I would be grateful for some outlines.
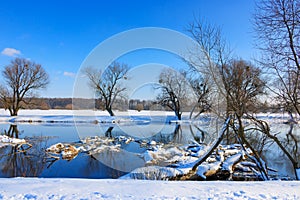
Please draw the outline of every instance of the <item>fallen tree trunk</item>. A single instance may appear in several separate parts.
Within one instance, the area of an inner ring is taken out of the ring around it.
[[[226,131],[229,125],[231,118],[232,117],[228,117],[223,126],[218,135],[218,137],[215,142],[211,145],[210,149],[196,161],[192,168],[192,171],[196,171],[196,170],[198,167],[200,165],[209,157],[218,146],[221,142],[222,141]]]

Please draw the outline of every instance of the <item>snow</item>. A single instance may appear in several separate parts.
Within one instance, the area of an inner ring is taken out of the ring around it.
[[[25,139],[21,139],[9,137],[5,135],[0,135],[0,148],[10,145],[13,146],[17,146],[19,147],[23,145],[24,144],[26,144],[26,140]]]
[[[75,121],[76,123],[88,122],[90,123],[100,119],[97,118],[101,116],[101,122],[118,123],[124,123],[122,122],[128,123],[129,121],[128,117],[135,116],[135,117],[142,116],[154,117],[155,116],[175,116],[174,112],[166,111],[150,111],[144,110],[139,112],[134,110],[122,111],[114,111],[116,117],[110,117],[107,111],[93,110],[57,110],[53,109],[49,110],[40,110],[36,109],[30,110],[21,110],[18,112],[18,116],[9,116],[9,111],[2,109],[0,109],[0,122],[9,123],[25,123],[23,122],[30,123],[52,123],[56,122],[71,123]],[[188,116],[188,113],[184,113],[184,115]],[[118,117],[120,116],[125,116],[126,118]]]
[[[241,154],[243,153],[238,153],[236,154],[231,157],[230,157],[224,161],[223,166],[222,164],[223,169],[229,171],[231,174],[233,171],[233,165],[237,163],[238,163],[239,160],[241,160],[243,155]]]
[[[300,182],[292,181],[277,181],[255,182],[228,182],[220,181],[208,182],[182,181],[178,182],[172,181],[156,181],[134,180],[92,179],[61,179],[21,178],[14,178],[10,179],[4,178],[0,180],[0,199],[63,199],[67,200],[76,199],[160,199],[300,199]]]
[[[147,166],[149,167],[144,167],[138,168],[127,174],[119,178],[122,179],[130,179],[149,180],[168,180],[168,177],[174,177],[178,175],[182,175],[183,174],[181,170],[177,168],[166,167],[152,166]]]
[[[27,142],[23,139],[13,138],[12,138],[5,135],[0,135],[0,143],[4,143],[17,144],[22,144]]]
[[[207,177],[208,176],[216,173],[216,171],[220,168],[222,163],[219,160],[218,162],[206,164],[207,165],[200,165],[197,170],[197,175],[201,177],[205,180]]]

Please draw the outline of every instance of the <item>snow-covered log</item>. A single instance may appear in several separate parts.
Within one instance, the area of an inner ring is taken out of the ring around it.
[[[219,170],[221,168],[222,162],[220,161],[212,163],[211,163],[204,165],[200,165],[197,169],[197,170],[196,174],[205,180],[208,177],[215,175]]]
[[[228,171],[232,174],[233,173],[233,169],[234,165],[238,163],[240,160],[241,162],[241,160],[243,156],[241,152],[238,153],[226,159],[222,164],[222,169]]]
[[[213,152],[218,146],[221,142],[227,129],[229,125],[229,123],[231,119],[230,116],[225,122],[223,126],[218,135],[218,137],[215,141],[211,146],[209,150],[196,161],[192,169],[194,171],[196,171],[197,167],[207,159]]]

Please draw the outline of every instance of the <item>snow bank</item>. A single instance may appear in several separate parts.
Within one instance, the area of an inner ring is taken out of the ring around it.
[[[90,179],[49,179],[27,178],[15,178],[11,179],[1,179],[0,184],[0,199],[66,199],[64,200],[73,199],[139,199],[300,199],[300,182],[295,182],[289,181],[285,182],[281,181],[267,182],[224,182],[220,181],[216,182],[194,182],[188,181],[184,182],[152,181],[122,180]]]
[[[152,117],[157,116],[161,117],[174,116],[174,112],[166,111],[140,111],[140,112],[132,110],[124,111],[115,111],[115,117],[110,117],[108,112],[104,111],[94,110],[53,110],[55,109],[47,110],[20,110],[17,116],[9,116],[9,112],[4,110],[5,109],[0,109],[0,122],[9,123],[75,123],[73,122],[82,123],[99,123],[97,122],[106,123],[127,123],[132,121],[131,117],[141,117],[139,116],[148,117]],[[189,113],[185,113],[186,116]]]
[[[88,122],[89,123],[99,122],[106,123],[123,123],[131,122],[127,120],[132,120],[132,117],[175,117],[174,112],[168,111],[156,111],[144,110],[139,112],[135,110],[121,111],[114,111],[116,117],[110,117],[107,111],[95,110],[59,110],[54,109],[48,110],[20,110],[17,116],[10,116],[8,111],[0,108],[0,123],[45,123],[59,123],[57,122],[66,123],[74,123],[74,121],[78,123]],[[185,112],[182,116],[188,116],[189,112]]]
[[[0,135],[0,143],[4,143],[15,144],[23,144],[27,142],[23,139],[21,139],[9,137],[5,135]]]
[[[8,110],[0,109],[0,123],[65,123],[74,123],[74,121],[78,123],[106,123],[123,122],[127,123],[128,119],[132,119],[132,117],[163,117],[175,117],[169,121],[172,123],[188,124],[192,121],[188,120],[189,112],[183,112],[181,116],[185,119],[179,121],[175,119],[176,118],[174,112],[170,111],[155,111],[143,110],[139,112],[135,110],[121,111],[114,111],[116,117],[110,117],[107,111],[97,110],[65,110],[55,109],[45,110],[33,109],[31,110],[27,109],[18,111],[18,116],[9,116]],[[281,113],[259,113],[255,115],[261,119],[274,123],[286,123],[289,119],[289,115]],[[205,114],[201,116],[209,117],[211,114]],[[195,121],[192,122],[195,123]]]
[[[0,148],[10,145],[13,146],[21,147],[23,145],[27,144],[28,146],[32,146],[31,145],[27,143],[25,139],[21,139],[9,137],[5,135],[0,135]]]
[[[18,116],[35,115],[39,116],[68,115],[91,116],[90,115],[92,114],[98,116],[109,116],[109,115],[107,111],[95,110],[68,110],[52,109],[48,110],[30,109],[23,109],[25,110],[21,110],[18,112]],[[132,116],[130,115],[139,116],[152,116],[175,115],[174,112],[170,111],[155,111],[143,110],[139,112],[140,111],[133,110],[130,110],[126,111],[114,111],[115,115],[120,116]],[[9,114],[8,110],[0,109],[0,116],[9,116]],[[188,115],[188,113],[183,113],[184,115]]]

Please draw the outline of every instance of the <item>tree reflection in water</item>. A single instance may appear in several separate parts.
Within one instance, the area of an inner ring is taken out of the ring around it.
[[[105,136],[111,138],[112,136],[112,130],[115,128],[112,126],[108,128],[105,133]]]
[[[298,181],[300,178],[297,173],[296,170],[300,168],[300,152],[298,147],[300,140],[299,127],[296,128],[296,124],[294,123],[278,124],[280,131],[276,132],[269,127],[268,123],[262,120],[256,120],[256,128],[253,128],[253,130],[260,130],[260,137],[252,137],[252,141],[254,140],[258,141],[255,143],[259,145],[259,141],[262,144],[260,148],[261,149],[260,153],[263,154],[265,153],[262,151],[270,151],[272,156],[270,157],[265,157],[266,162],[274,160],[275,155],[279,153],[276,152],[280,152],[277,158],[277,162],[282,164],[286,164],[284,160],[288,159],[291,162],[295,177]],[[261,141],[257,140],[261,138]],[[259,149],[258,147],[255,148]]]
[[[286,133],[282,133],[277,136],[276,134],[273,135],[269,133],[268,135],[273,142],[277,144],[278,147],[282,152],[289,160],[292,164],[294,170],[295,176],[297,180],[300,180],[300,176],[299,178],[296,170],[300,168],[300,151],[298,146],[300,141],[300,136],[298,132],[298,135],[295,129],[296,124],[292,123],[291,122],[289,129]]]
[[[122,146],[122,152],[106,151],[92,155],[87,152],[80,153],[78,157],[70,162],[63,160],[56,162],[54,166],[48,166],[51,170],[46,168],[50,163],[46,161],[47,156],[45,149],[49,146],[47,141],[52,138],[46,137],[31,137],[25,139],[33,146],[25,145],[4,146],[0,148],[0,176],[3,177],[30,176],[29,177],[53,176],[63,175],[63,173],[70,173],[70,176],[92,177],[107,177],[118,178],[122,173],[122,171],[127,172],[145,165],[144,160],[136,155],[144,152],[136,141]],[[299,128],[298,124],[278,124],[275,126],[276,130],[271,129],[265,124],[257,122],[253,122],[245,127],[246,138],[253,147],[269,166],[280,171],[289,171],[288,175],[292,176],[294,170],[300,167],[300,156],[299,143],[300,139]],[[209,144],[216,138],[214,126],[209,127],[202,124],[167,124],[166,128],[146,140],[166,143],[188,144],[193,139],[201,144]],[[7,136],[15,138],[24,137],[22,131],[19,131],[17,125],[12,125],[2,132]],[[102,134],[109,138],[122,134],[119,129],[112,127],[107,128]],[[231,144],[237,142],[234,134],[225,137],[221,144]],[[260,130],[265,129],[265,131]]]
[[[253,148],[264,160],[268,166],[276,165],[278,169],[274,169],[281,171],[280,166],[286,166],[286,171],[290,170],[286,162],[290,162],[292,166],[294,173],[295,178],[299,180],[300,177],[297,176],[296,170],[300,168],[300,155],[299,144],[300,140],[299,127],[294,123],[278,124],[270,128],[269,124],[265,121],[251,118],[253,121],[245,126],[245,137],[247,141],[251,144]],[[227,144],[231,144],[236,141],[234,137],[228,136],[226,142]]]
[[[41,145],[45,142],[45,138],[40,138],[30,138],[29,144],[15,145],[8,145],[0,148],[0,152],[1,172],[2,173],[1,177],[35,177],[39,175],[42,171],[45,166],[43,159],[45,155],[44,151],[41,151]],[[4,130],[4,134],[10,137],[15,138],[19,138],[21,132],[18,130],[17,125],[10,125],[9,130]]]
[[[198,125],[194,124],[192,126],[192,123],[189,127],[189,129],[196,142],[200,143],[198,144],[203,144],[205,139],[205,136],[209,134],[208,133],[200,128]],[[199,134],[195,134],[195,131],[192,129],[195,128]]]

